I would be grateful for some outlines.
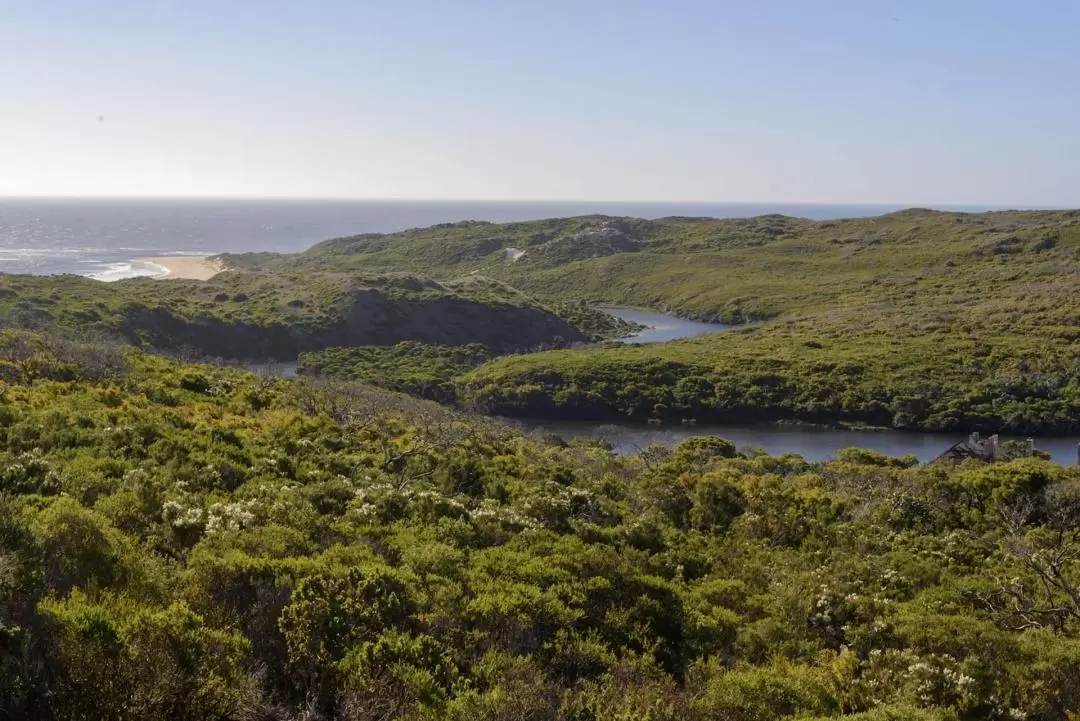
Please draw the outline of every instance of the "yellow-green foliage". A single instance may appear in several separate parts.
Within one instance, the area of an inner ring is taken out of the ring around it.
[[[840,422],[911,429],[1063,434],[1080,431],[1080,388],[1075,361],[1080,345],[1030,334],[995,335],[993,331],[940,332],[901,336],[873,331],[874,318],[863,328],[830,329],[822,319],[787,323],[776,322],[729,333],[664,344],[549,352],[500,358],[458,378],[458,398],[470,406],[501,415],[588,418],[670,419],[693,418],[701,421],[738,422],[795,418],[815,422]]]
[[[443,403],[453,403],[455,399],[454,378],[490,359],[491,355],[482,345],[448,346],[434,345],[411,341],[404,341],[391,346],[364,346],[341,348],[331,348],[301,355],[298,364],[299,373],[364,381],[384,388]]]
[[[54,338],[7,332],[0,345],[13,358],[32,348],[32,364],[13,363],[0,396],[0,708],[7,717],[45,719],[618,719],[782,719],[855,717],[866,721],[1013,718],[1065,721],[1080,705],[1080,536],[1080,475],[1039,459],[941,469],[853,450],[828,463],[811,464],[797,457],[739,456],[728,442],[707,438],[620,458],[599,447],[546,442],[428,403],[345,381],[264,379],[226,368],[180,364],[136,351],[73,349]],[[125,362],[102,369],[100,358],[119,352]]]

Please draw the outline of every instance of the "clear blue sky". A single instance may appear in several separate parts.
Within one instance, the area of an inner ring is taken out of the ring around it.
[[[520,0],[0,0],[0,195],[154,195],[942,203],[1080,205],[1080,2],[1061,0]]]

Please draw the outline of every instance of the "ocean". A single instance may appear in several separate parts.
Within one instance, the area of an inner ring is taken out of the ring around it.
[[[137,259],[170,255],[209,255],[227,252],[267,251],[297,252],[325,239],[370,232],[389,232],[461,220],[514,221],[593,214],[603,214],[652,218],[675,216],[732,218],[777,213],[821,220],[848,217],[873,216],[903,208],[897,205],[820,205],[781,203],[660,203],[572,202],[397,201],[371,200],[36,199],[0,198],[0,273],[75,274],[106,281],[164,274],[164,268]],[[955,207],[941,208],[976,211],[989,208]]]

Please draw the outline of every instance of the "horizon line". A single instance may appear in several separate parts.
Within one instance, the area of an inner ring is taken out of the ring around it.
[[[729,205],[762,206],[776,205],[818,207],[823,206],[858,207],[894,207],[898,209],[977,208],[996,210],[1062,210],[1079,209],[1080,205],[1012,203],[984,203],[863,201],[723,200],[611,200],[552,198],[545,199],[420,197],[265,195],[261,196],[229,195],[78,195],[68,194],[60,195],[21,194],[17,195],[0,195],[0,201],[20,200],[65,201],[235,201],[397,203],[479,203],[502,204],[580,204],[639,205]]]

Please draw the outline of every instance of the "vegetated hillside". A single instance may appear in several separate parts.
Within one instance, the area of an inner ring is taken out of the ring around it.
[[[527,438],[487,421],[361,385],[258,377],[229,369],[178,364],[140,352],[0,330],[0,710],[15,719],[428,719],[514,721],[785,719],[1068,721],[1080,703],[1079,472],[1031,458],[993,465],[915,468],[913,460],[848,449],[830,463],[740,453],[714,436],[618,458],[601,447]]]
[[[411,270],[442,278],[478,270],[544,300],[586,300],[670,309],[684,315],[736,323],[832,309],[836,305],[877,302],[910,293],[979,293],[991,290],[990,283],[1022,282],[1023,276],[1054,270],[1066,276],[1077,264],[1077,241],[1080,237],[1080,211],[952,213],[912,209],[875,218],[821,221],[772,216],[744,219],[668,218],[654,221],[596,216],[502,224],[471,222],[443,225],[386,235],[366,235],[327,241],[297,255],[223,255],[225,262],[241,267],[292,267],[316,269]],[[509,249],[525,252],[513,261]]]
[[[493,353],[479,343],[452,346],[407,339],[394,345],[335,347],[300,354],[297,370],[302,374],[364,381],[386,389],[407,393],[416,397],[449,405],[456,405],[456,378],[491,359]],[[553,312],[593,340],[600,340],[613,335],[624,335],[640,329],[636,324],[616,318],[590,306],[578,303],[553,304]]]
[[[327,242],[289,260],[316,268],[331,262],[358,267],[392,267],[406,262],[434,268],[443,261],[455,272],[475,267],[544,298],[591,299],[671,309],[682,314],[739,323],[756,320],[754,329],[678,343],[635,348],[604,348],[497,359],[459,379],[457,397],[473,407],[501,414],[579,418],[680,419],[731,421],[790,418],[934,430],[998,430],[1021,433],[1080,433],[1080,302],[1080,211],[1051,211],[968,214],[910,210],[875,218],[820,222],[772,216],[741,220],[579,218],[503,225],[473,223]],[[506,246],[526,250],[516,262],[505,260]]]
[[[408,274],[282,273],[223,273],[208,281],[132,279],[108,284],[74,276],[0,276],[0,314],[11,324],[106,330],[134,342],[168,350],[188,346],[208,355],[241,359],[293,359],[300,352],[341,345],[381,345],[413,340],[445,344],[479,343],[494,353],[585,340],[585,335],[538,303],[496,281],[475,277],[452,283],[438,282]]]
[[[477,271],[506,281],[548,301],[584,300],[664,307],[681,305],[659,295],[684,292],[675,286],[685,283],[686,253],[707,254],[711,252],[759,246],[813,224],[808,221],[773,216],[739,220],[720,220],[672,218],[657,221],[599,216],[499,224],[473,221],[447,224],[386,235],[364,235],[327,241],[297,255],[247,254],[220,256],[230,266],[241,268],[362,268],[369,271],[414,268],[438,278]],[[715,258],[695,258],[693,272],[710,271],[715,265]],[[684,255],[667,268],[672,253]]]
[[[1080,351],[1075,342],[1024,333],[959,332],[954,328],[900,336],[875,326],[874,319],[848,316],[840,323],[826,325],[820,319],[750,328],[725,334],[666,344],[549,352],[496,359],[456,378],[456,399],[466,407],[502,416],[638,421],[694,419],[700,422],[736,423],[788,420],[938,431],[980,431],[1035,435],[1080,434],[1080,375],[1076,360]]]
[[[475,407],[502,414],[608,418],[615,417],[733,421],[792,418],[932,430],[979,430],[1042,434],[1080,433],[1080,229],[1073,213],[988,214],[975,216],[910,212],[886,217],[879,237],[854,241],[846,252],[811,246],[799,260],[783,261],[785,242],[756,248],[758,268],[741,283],[791,286],[773,300],[779,318],[741,331],[676,343],[635,348],[608,348],[499,359],[460,379],[458,396]],[[896,223],[926,216],[943,236],[895,234]],[[828,252],[831,262],[814,261],[815,254]],[[942,224],[947,218],[956,231],[945,234]],[[850,267],[836,265],[844,254]]]
[[[456,390],[454,378],[490,360],[491,354],[481,345],[450,346],[429,344],[413,341],[404,341],[392,346],[364,346],[341,348],[330,348],[300,355],[297,369],[300,374],[363,381],[382,388],[405,393],[420,398],[450,405],[456,403]]]

